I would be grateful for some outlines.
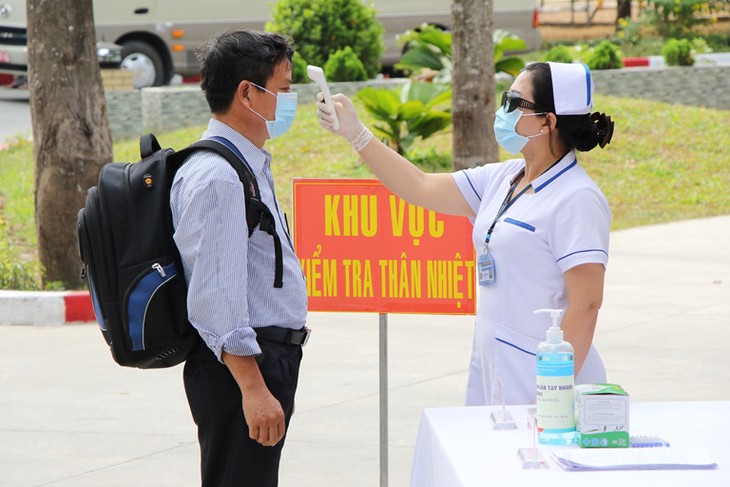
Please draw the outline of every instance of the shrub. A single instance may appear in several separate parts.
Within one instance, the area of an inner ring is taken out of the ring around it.
[[[696,26],[705,25],[717,19],[717,14],[727,8],[727,0],[648,0],[643,8],[649,24],[655,27],[662,37],[667,38],[689,36]]]
[[[592,53],[589,56],[586,63],[591,70],[612,69],[623,68],[623,62],[620,48],[616,45],[609,41],[602,41],[599,45],[594,48]]]
[[[568,47],[563,45],[558,45],[551,48],[546,54],[544,60],[547,62],[572,63],[573,59],[573,55]]]
[[[692,40],[691,43],[694,53],[709,53],[713,51],[710,47],[708,43],[705,39],[701,37],[697,37]]]
[[[40,264],[36,261],[25,262],[19,257],[8,244],[6,237],[0,229],[0,289],[21,290],[38,290],[40,287]]]
[[[348,46],[337,51],[331,55],[325,64],[323,70],[328,80],[335,81],[364,81],[368,79],[367,73],[362,63],[351,48]]]
[[[690,66],[694,64],[694,60],[692,44],[688,39],[669,39],[663,49],[663,56],[667,65],[674,66]]]
[[[292,83],[305,83],[310,81],[307,74],[307,63],[301,56],[298,51],[295,51],[292,60]]]
[[[385,49],[382,38],[383,30],[382,24],[376,19],[376,12],[374,8],[366,6],[361,0],[278,0],[272,9],[272,21],[266,23],[266,30],[275,32],[291,37],[297,50],[309,64],[324,66],[331,53],[350,46],[361,62],[369,78],[374,78],[380,69],[380,58]]]
[[[620,44],[638,44],[642,39],[642,34],[643,22],[624,18],[618,18],[616,26],[616,37],[615,41]]]

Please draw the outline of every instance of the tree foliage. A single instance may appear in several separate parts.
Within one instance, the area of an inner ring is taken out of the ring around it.
[[[272,21],[266,24],[266,30],[279,33],[291,37],[297,50],[308,64],[324,66],[331,54],[349,46],[362,62],[368,77],[374,78],[381,68],[380,59],[385,49],[382,38],[383,26],[376,18],[375,8],[367,6],[360,0],[278,0],[272,10]]]

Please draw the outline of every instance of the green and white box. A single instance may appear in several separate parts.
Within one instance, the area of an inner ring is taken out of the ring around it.
[[[583,384],[575,386],[576,439],[581,448],[626,448],[630,446],[629,437],[629,394],[617,384]]]

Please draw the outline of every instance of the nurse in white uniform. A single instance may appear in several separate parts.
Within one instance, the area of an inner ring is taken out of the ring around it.
[[[575,349],[576,383],[606,382],[604,367],[592,341],[602,299],[611,215],[605,196],[580,166],[576,151],[587,151],[610,142],[614,124],[604,113],[593,113],[593,80],[584,64],[535,63],[524,68],[504,95],[494,125],[496,140],[508,152],[524,157],[451,173],[425,173],[382,143],[360,122],[350,100],[343,95],[334,95],[340,127],[336,133],[332,127],[332,117],[324,103],[317,103],[321,126],[346,138],[383,183],[405,201],[442,213],[466,216],[474,222],[473,239],[476,250],[479,285],[477,314],[465,405],[499,404],[502,384],[506,404],[533,404],[536,398],[535,357],[537,345],[543,340],[551,320],[531,312],[543,308],[559,308],[565,310],[561,324],[565,338]]]

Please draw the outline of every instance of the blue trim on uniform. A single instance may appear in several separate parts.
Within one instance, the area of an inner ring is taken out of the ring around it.
[[[582,64],[585,70],[586,74],[586,95],[587,97],[586,102],[586,106],[589,107],[591,106],[591,89],[590,71],[586,64]]]
[[[543,189],[552,182],[564,173],[573,168],[577,164],[577,160],[575,158],[574,161],[566,167],[560,171],[552,177],[539,186],[533,188],[536,193]]]
[[[463,170],[462,171],[462,172],[466,178],[471,188],[474,192],[479,201],[481,202],[481,196],[477,191],[472,182],[467,172]]]
[[[533,232],[537,229],[533,226],[527,223],[510,218],[506,218],[505,217],[504,222],[512,224]]]
[[[536,353],[531,352],[523,349],[511,343],[499,338],[494,338],[498,341],[504,344],[512,347],[523,352],[536,357]]]
[[[570,253],[556,260],[556,263],[575,254],[581,253],[592,252],[601,252],[607,255],[608,255],[607,251],[606,251],[602,249],[588,249],[584,250],[581,250]]]

